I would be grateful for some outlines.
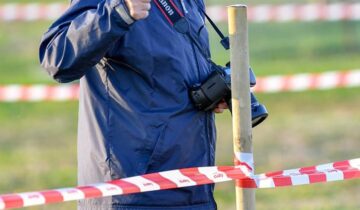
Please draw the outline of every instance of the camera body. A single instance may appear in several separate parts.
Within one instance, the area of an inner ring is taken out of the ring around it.
[[[212,68],[212,72],[209,76],[206,81],[205,81],[200,85],[194,86],[190,91],[190,96],[195,106],[198,110],[209,111],[214,109],[217,105],[223,99],[231,98],[231,77],[226,76],[226,71],[225,67],[218,66],[213,64]]]
[[[225,100],[231,112],[231,69],[229,64],[225,67],[214,64],[212,66],[212,72],[207,79],[200,85],[194,86],[189,92],[190,97],[195,107],[199,110],[206,111],[210,111],[216,108],[217,105],[223,100]],[[251,103],[252,127],[255,127],[266,119],[268,115],[268,113],[264,105],[260,104],[257,100],[254,94],[250,91]],[[256,78],[251,68],[249,69],[250,77],[250,87],[256,86]]]

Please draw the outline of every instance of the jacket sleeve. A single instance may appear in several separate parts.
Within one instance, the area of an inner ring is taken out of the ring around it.
[[[106,53],[108,49],[128,31],[130,26],[134,21],[130,16],[125,5],[124,0],[75,0],[63,16],[58,19],[43,36],[40,46],[39,53],[40,61],[41,65],[53,78],[59,82],[69,82],[81,78],[85,73],[85,71],[96,65]]]

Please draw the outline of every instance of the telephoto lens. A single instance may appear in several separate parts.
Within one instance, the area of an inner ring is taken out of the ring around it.
[[[251,105],[252,123],[252,127],[254,127],[258,125],[264,121],[268,116],[268,113],[265,106],[264,105],[259,103],[256,98],[254,94],[252,92],[250,93],[251,97]]]
[[[266,107],[258,102],[255,96],[252,92],[250,92],[251,104],[252,128],[258,125],[264,121],[268,116],[268,111],[267,113]],[[229,85],[231,89],[231,73],[230,62],[225,65],[227,66],[222,68],[224,73],[224,77],[226,77],[225,81],[228,81],[228,85]],[[253,68],[249,68],[249,77],[250,87],[254,87],[256,84],[256,77],[252,69]],[[230,112],[232,112],[231,97],[231,93],[229,93],[225,99],[226,102],[229,108]]]
[[[266,107],[258,102],[255,96],[252,92],[250,92],[251,104],[251,111],[252,123],[252,127],[255,127],[261,123],[268,117],[268,113]],[[227,98],[226,97],[226,102],[229,108],[230,112],[232,112],[231,96]]]

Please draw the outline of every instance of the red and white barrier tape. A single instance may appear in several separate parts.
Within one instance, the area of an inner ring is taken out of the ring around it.
[[[253,22],[277,22],[300,21],[304,21],[308,22],[317,21],[329,21],[352,20],[360,20],[360,3],[346,4],[348,3],[336,3],[332,4],[311,4],[297,5],[293,4],[277,5],[267,5],[267,4],[255,6],[248,6],[248,21]],[[214,20],[219,22],[228,20],[226,8],[222,6],[214,6],[207,9],[211,17],[214,17]]]
[[[273,188],[285,186],[293,186],[311,184],[323,182],[327,182],[343,180],[350,179],[360,178],[360,158],[349,160],[313,166],[300,168],[266,173],[255,175],[254,178],[257,188]]]
[[[253,90],[256,92],[268,93],[277,92],[294,91],[317,90],[323,90],[344,87],[356,87],[360,86],[360,69],[353,69],[355,70],[341,71],[335,71],[319,73],[311,74],[302,74],[282,76],[270,76],[257,79],[257,83]]]
[[[360,87],[360,69],[354,69],[356,70],[342,71],[337,71],[314,74],[302,74],[283,76],[275,76],[261,77],[257,78],[257,85],[253,88],[254,92],[271,93],[289,91],[297,91],[314,90],[316,89],[321,90],[344,87]],[[0,86],[0,102],[11,102],[28,101],[32,102],[47,101],[60,101],[77,100],[79,93],[79,87],[76,83],[72,85],[46,86],[47,85],[14,85]]]
[[[69,5],[61,3],[45,4],[29,3],[31,4],[21,4],[12,3],[0,5],[0,21],[26,21],[49,20],[54,20],[61,16],[65,12]]]
[[[75,84],[76,85],[61,85],[57,86],[35,85],[16,85],[0,86],[0,101],[7,102],[30,101],[30,102],[47,101],[60,101],[77,100],[79,93],[79,85]]]
[[[311,4],[297,5],[293,4],[279,5],[267,5],[249,6],[248,13],[248,20],[254,22],[264,22],[273,21],[277,22],[298,21],[327,21],[350,20],[360,20],[360,3],[336,3],[332,4]],[[18,21],[54,20],[67,10],[68,5],[59,3],[53,4],[38,4],[35,3],[31,4],[8,4],[0,5],[0,21]],[[227,11],[226,6],[209,6],[207,10],[210,16],[216,21],[227,21]]]
[[[360,158],[315,166],[274,172],[257,175],[253,175],[246,166],[220,166],[191,168],[168,171],[137,176],[113,181],[85,186],[24,193],[0,195],[0,209],[7,209],[61,202],[85,199],[144,192],[178,188],[201,185],[228,181],[236,179],[241,187],[248,188],[269,188],[310,184],[360,178]]]
[[[249,171],[253,172],[254,170],[254,158],[252,153],[235,152],[235,158],[234,160],[235,166],[242,166],[240,165],[247,167]]]

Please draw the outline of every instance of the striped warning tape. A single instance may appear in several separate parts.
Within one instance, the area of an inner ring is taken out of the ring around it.
[[[335,3],[331,4],[311,4],[297,5],[293,4],[277,5],[265,5],[249,6],[248,13],[248,20],[254,22],[264,22],[273,21],[277,22],[298,21],[327,21],[350,20],[360,20],[360,3]],[[53,20],[60,16],[68,7],[68,5],[59,3],[51,4],[38,4],[34,3],[30,4],[15,4],[10,4],[0,5],[0,21],[18,21]],[[207,10],[210,16],[216,21],[227,21],[227,11],[225,6],[209,6]]]
[[[38,3],[22,4],[11,3],[7,4],[0,5],[0,21],[26,21],[49,20],[53,20],[61,16],[65,12],[68,7],[68,4],[59,3],[47,4],[36,4]]]
[[[257,85],[253,88],[254,92],[267,93],[290,91],[321,90],[344,87],[360,87],[360,69],[354,69],[356,70],[340,71],[336,71],[313,74],[302,74],[282,76],[275,76],[261,77],[257,78]],[[62,101],[77,100],[79,93],[79,84],[73,84],[71,85],[48,86],[44,85],[12,85],[0,86],[0,102],[14,102],[27,101],[31,102],[48,101]]]
[[[269,188],[310,184],[360,178],[360,158],[315,166],[267,173],[255,175],[245,166],[224,166],[204,167],[181,169],[155,173],[115,180],[109,182],[71,188],[56,189],[36,192],[20,193],[16,194],[0,195],[0,209],[8,209],[47,204],[52,203],[110,196],[144,192],[193,186],[223,182],[233,180],[238,180],[237,184],[245,188]]]
[[[360,69],[353,69],[355,70],[341,71],[333,71],[320,73],[310,74],[302,74],[282,76],[272,76],[260,78],[257,79],[257,83],[253,90],[256,92],[268,93],[277,92],[294,91],[317,90],[323,90],[344,87],[356,87],[360,86]]]
[[[308,167],[279,171],[272,172],[260,174],[255,176],[255,180],[258,188],[270,188],[286,186],[291,186],[311,184],[323,182],[327,182],[358,178],[360,178],[360,158],[348,160]]]
[[[7,102],[30,101],[28,102],[49,101],[62,101],[77,100],[79,93],[79,85],[75,84],[71,85],[48,86],[44,85],[14,85],[0,86],[0,101]]]

